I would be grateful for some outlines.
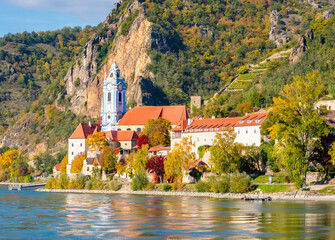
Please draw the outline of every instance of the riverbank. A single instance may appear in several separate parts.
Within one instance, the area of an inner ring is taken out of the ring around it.
[[[241,194],[237,193],[223,193],[203,192],[181,191],[171,191],[149,190],[138,191],[124,190],[115,191],[109,190],[97,190],[75,189],[48,189],[40,188],[35,190],[39,192],[62,193],[70,193],[93,194],[126,194],[143,195],[166,196],[176,196],[199,197],[207,197],[225,199],[240,199],[245,196],[256,197],[259,195],[252,193]],[[272,200],[281,200],[304,201],[335,201],[335,195],[324,195],[314,192],[304,191],[298,190],[300,191],[289,192],[291,193],[279,193],[263,194],[259,197],[264,197],[271,196]]]

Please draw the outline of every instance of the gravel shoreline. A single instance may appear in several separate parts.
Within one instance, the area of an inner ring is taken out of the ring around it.
[[[61,193],[70,193],[93,194],[125,194],[144,195],[167,196],[176,196],[199,197],[207,197],[225,199],[240,199],[245,196],[255,197],[258,195],[251,193],[242,194],[234,193],[224,193],[202,192],[197,192],[175,191],[167,191],[169,192],[155,190],[149,191],[141,191],[121,190],[117,191],[107,190],[97,190],[75,189],[51,189],[39,188],[34,191],[40,192]],[[271,196],[272,200],[277,200],[300,201],[335,201],[335,195],[324,195],[318,194],[311,192],[294,191],[289,193],[277,193],[265,194],[265,193],[260,196],[264,197]]]

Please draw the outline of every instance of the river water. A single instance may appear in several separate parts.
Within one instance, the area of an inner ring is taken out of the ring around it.
[[[198,197],[167,197],[118,194],[105,195],[101,194],[42,193],[26,189],[19,191],[8,191],[6,186],[0,186],[0,239],[134,239],[138,238],[147,239],[335,239],[335,203],[329,202],[292,202],[284,201],[262,202],[247,202],[236,200],[227,200]]]

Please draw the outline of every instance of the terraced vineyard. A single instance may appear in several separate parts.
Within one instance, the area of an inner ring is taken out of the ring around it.
[[[255,65],[248,65],[247,69],[242,73],[241,73],[226,87],[224,91],[242,91],[242,90],[250,87],[256,83],[261,79],[263,74],[267,71],[268,65],[268,63],[276,59],[282,58],[286,58],[290,57],[291,49],[288,50],[279,52],[272,55],[260,63]]]

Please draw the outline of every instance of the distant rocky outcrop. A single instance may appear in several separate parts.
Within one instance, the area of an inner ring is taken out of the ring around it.
[[[271,25],[269,31],[269,39],[275,42],[276,46],[279,47],[286,43],[290,41],[290,39],[286,31],[285,22],[281,21],[280,20],[280,15],[279,15],[277,10],[272,10],[269,17],[270,19]]]
[[[311,40],[315,39],[314,38],[314,35],[312,29],[309,29],[304,35],[299,38],[298,45],[292,49],[292,51],[289,58],[289,62],[291,63],[295,63],[295,62],[299,61],[299,60],[303,53],[307,50],[306,39],[307,38]]]
[[[324,11],[324,12],[322,16],[323,19],[329,19],[333,17],[334,15],[334,11],[332,10],[328,10]]]
[[[303,3],[309,4],[312,8],[316,8],[316,9],[320,8],[320,4],[317,3],[313,0],[301,0],[302,4]]]

